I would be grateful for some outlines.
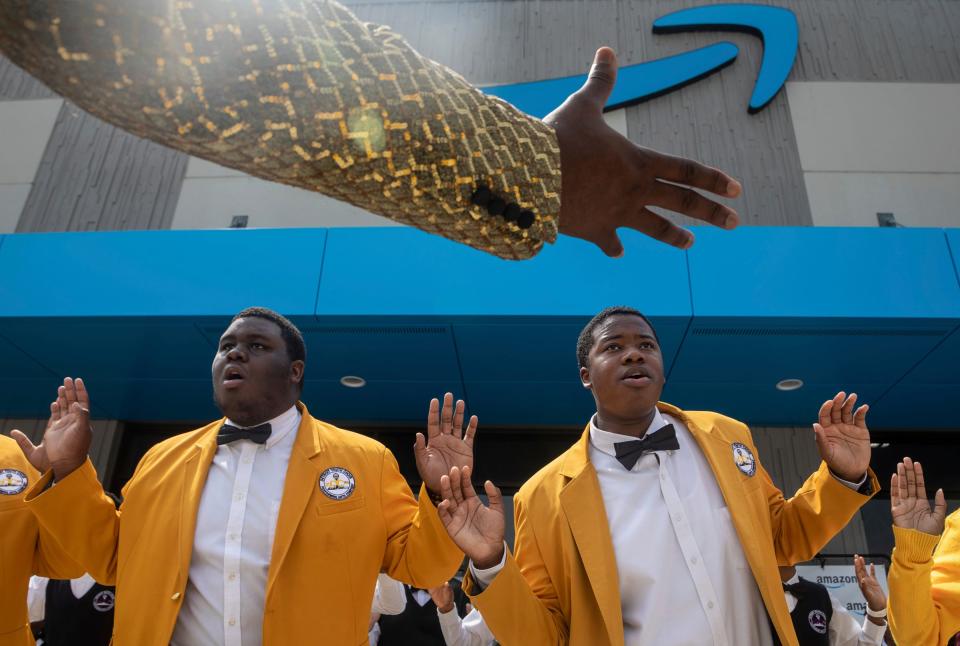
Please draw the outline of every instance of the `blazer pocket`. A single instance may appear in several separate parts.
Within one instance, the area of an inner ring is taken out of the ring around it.
[[[363,496],[352,497],[345,500],[337,501],[327,501],[317,504],[315,507],[317,515],[321,517],[326,516],[333,515],[361,508],[365,505],[365,500]]]

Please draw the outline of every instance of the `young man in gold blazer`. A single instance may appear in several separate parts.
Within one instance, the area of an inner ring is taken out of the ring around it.
[[[476,418],[472,418],[463,434],[463,402],[431,402],[427,438],[419,433],[415,445],[417,469],[424,482],[416,501],[389,450],[374,440],[316,420],[299,400],[306,358],[302,336],[291,322],[271,310],[251,308],[238,314],[222,336],[212,366],[214,397],[225,418],[159,443],[147,452],[123,491],[124,501],[118,512],[106,497],[86,455],[90,443],[89,400],[83,381],[66,379],[53,406],[55,420],[37,447],[19,433],[17,439],[32,463],[50,467],[27,493],[27,504],[44,530],[57,538],[96,580],[116,585],[115,646],[280,645],[324,642],[354,645],[366,643],[371,602],[379,572],[419,587],[437,586],[454,575],[464,556],[445,532],[430,496],[438,497],[440,476],[456,465],[471,466]]]
[[[616,80],[616,58],[610,48],[599,49],[587,84],[541,122],[478,90],[453,71],[421,56],[388,27],[362,23],[340,4],[327,0],[180,2],[172,0],[5,0],[0,6],[0,52],[60,94],[101,119],[140,136],[254,176],[315,191],[509,259],[529,258],[562,233],[590,240],[612,257],[624,252],[615,230],[623,225],[684,249],[694,242],[692,234],[649,210],[649,205],[671,209],[726,229],[739,222],[736,212],[685,186],[729,197],[739,196],[740,185],[719,170],[637,146],[604,124],[601,113]]]
[[[28,584],[32,574],[61,579],[68,579],[82,576],[83,568],[73,561],[57,540],[40,526],[24,501],[29,486],[38,480],[40,475],[26,459],[15,441],[0,434],[0,548],[0,571],[2,578],[0,589],[0,642],[6,646],[31,646],[34,642],[29,623],[27,603]]]
[[[920,463],[905,457],[891,478],[891,507],[895,545],[888,577],[889,595],[888,605],[890,629],[897,644],[905,646],[954,646],[960,638],[960,509],[948,514],[943,489],[936,490],[933,508],[928,502],[923,470]]]
[[[483,507],[470,484],[469,469],[443,478],[440,516],[454,540],[472,560],[464,586],[498,641],[506,646],[568,644],[576,646],[700,645],[797,644],[777,566],[807,561],[841,530],[879,484],[868,470],[870,451],[865,405],[854,411],[856,396],[840,394],[823,404],[814,432],[823,463],[791,499],[785,499],[759,463],[756,447],[746,425],[716,413],[683,411],[658,401],[665,380],[658,338],[648,320],[635,310],[621,307],[604,310],[587,325],[577,342],[581,381],[592,391],[598,409],[579,442],[531,478],[514,497],[516,539],[514,555],[503,544],[503,510],[499,493],[489,480],[485,485],[492,504]]]

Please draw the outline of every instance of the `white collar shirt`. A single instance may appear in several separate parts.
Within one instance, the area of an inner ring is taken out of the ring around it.
[[[242,439],[218,446],[208,473],[199,504],[188,583],[171,642],[172,646],[259,646],[262,642],[262,631],[267,575],[288,464],[301,419],[300,411],[294,406],[270,421],[271,433],[264,445]],[[225,423],[237,426],[228,419]]]
[[[597,472],[615,553],[626,646],[648,646],[666,644],[673,646],[712,644],[717,646],[762,645],[772,644],[769,619],[716,479],[700,448],[683,421],[657,411],[646,434],[656,433],[668,423],[674,426],[680,450],[645,453],[629,471],[616,459],[614,444],[638,438],[602,431],[591,419],[589,457]]]

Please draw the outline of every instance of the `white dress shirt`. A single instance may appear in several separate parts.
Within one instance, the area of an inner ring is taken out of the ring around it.
[[[45,611],[46,589],[49,581],[48,577],[31,576],[28,587],[28,607],[29,619],[31,623],[45,620]],[[89,592],[96,582],[90,575],[85,573],[82,577],[70,580],[70,585],[74,598],[79,599]]]
[[[375,589],[374,598],[371,612],[383,615],[396,615],[400,614],[405,610],[406,604],[406,591],[403,583],[395,580],[390,577],[385,573],[381,573],[378,577]]]
[[[473,609],[462,619],[458,616],[456,606],[447,613],[443,613],[438,610],[438,615],[442,633],[446,646],[489,646],[494,643],[494,637],[485,623],[481,615],[477,609]]]
[[[267,577],[278,514],[282,498],[288,463],[301,418],[296,406],[271,420],[271,434],[263,445],[244,439],[218,446],[210,467],[199,504],[188,583],[171,642],[172,646],[259,646],[262,642],[262,629]]]
[[[656,411],[646,434],[655,433],[668,423],[674,426],[680,450],[645,453],[628,472],[616,458],[613,444],[638,438],[602,431],[591,419],[589,457],[597,473],[616,558],[626,646],[699,646],[707,642],[719,646],[766,646],[773,642],[767,613],[713,471],[683,420]],[[486,587],[505,564],[505,555],[500,564],[482,571],[469,564],[479,587]],[[849,488],[858,489],[866,479],[866,474],[858,484],[836,479]]]
[[[764,646],[773,643],[767,614],[713,471],[683,421],[656,411],[646,435],[673,423],[680,450],[645,453],[628,472],[616,458],[613,444],[638,438],[601,431],[591,419],[589,457],[597,473],[616,557],[625,646],[700,646],[708,642],[720,646]],[[472,570],[479,584],[486,586],[503,565],[484,570]]]
[[[830,646],[880,646],[886,631],[886,624],[880,625],[875,624],[865,617],[862,626],[857,624],[856,620],[834,596],[830,595],[832,614],[828,629]],[[792,593],[784,591],[788,609],[792,613],[799,601]],[[784,584],[794,584],[799,582],[799,575],[795,575]]]

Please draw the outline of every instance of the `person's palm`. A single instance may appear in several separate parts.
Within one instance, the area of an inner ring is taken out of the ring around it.
[[[435,493],[440,491],[440,481],[443,476],[448,474],[453,467],[464,468],[473,466],[473,445],[478,421],[476,416],[471,417],[464,433],[463,424],[465,403],[460,399],[454,408],[452,393],[445,393],[442,410],[437,399],[431,401],[428,414],[427,437],[418,432],[414,449],[418,473],[428,489]]]
[[[869,467],[871,452],[869,431],[865,419],[869,407],[865,405],[861,406],[854,412],[857,395],[852,393],[848,398],[843,391],[831,400],[826,401],[822,406],[819,413],[819,423],[814,424],[817,445],[820,455],[834,474],[848,481],[857,481],[864,475]]]
[[[67,377],[63,386],[59,387],[57,400],[51,404],[51,414],[40,445],[35,445],[21,432],[16,430],[11,433],[30,463],[42,473],[53,467],[56,479],[61,479],[80,466],[86,458],[92,438],[90,427],[89,397],[82,379],[73,380]]]
[[[501,492],[489,480],[485,484],[485,489],[489,499],[489,507],[485,506],[476,494],[470,479],[471,468],[460,469],[453,467],[449,475],[442,478],[441,491],[444,499],[438,507],[440,518],[452,540],[479,568],[484,569],[496,564],[502,557],[505,526],[504,512]]]
[[[906,456],[903,461],[897,465],[897,472],[891,476],[891,512],[894,526],[902,528],[916,530],[924,533],[936,535],[943,534],[946,514],[946,503],[943,491],[939,489],[935,494],[934,505],[932,510],[928,501],[921,464],[913,461]]]

